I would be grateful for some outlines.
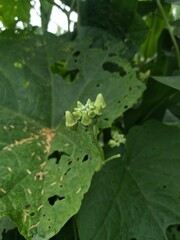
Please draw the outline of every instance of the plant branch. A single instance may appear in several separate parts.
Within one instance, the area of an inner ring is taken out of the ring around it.
[[[179,69],[180,67],[180,51],[176,40],[172,31],[172,29],[170,25],[166,15],[164,11],[163,7],[160,0],[156,0],[158,6],[160,11],[161,11],[162,15],[168,30],[172,41],[175,49],[177,59],[178,65]]]
[[[49,3],[55,6],[66,14],[68,14],[68,11],[64,8],[63,8],[59,5],[57,3],[50,1],[52,0],[47,0]]]

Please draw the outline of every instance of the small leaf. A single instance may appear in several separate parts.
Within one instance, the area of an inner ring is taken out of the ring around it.
[[[180,90],[180,76],[171,76],[167,77],[153,77],[155,80],[170,87],[174,88],[178,90]]]

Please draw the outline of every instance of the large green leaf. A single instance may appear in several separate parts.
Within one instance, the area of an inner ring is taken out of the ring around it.
[[[84,102],[90,97],[93,101],[99,91],[103,94],[107,104],[107,108],[100,120],[100,127],[110,127],[114,119],[123,114],[125,110],[131,107],[141,95],[145,86],[137,80],[136,75],[128,62],[120,57],[123,48],[120,44],[116,46],[108,46],[103,50],[89,47],[89,42],[84,41],[72,43],[48,34],[47,37],[34,37],[20,40],[6,39],[0,39],[0,134],[1,138],[0,143],[0,217],[9,216],[16,224],[21,234],[28,239],[35,240],[48,239],[57,233],[66,222],[79,210],[84,193],[88,191],[93,174],[101,166],[102,152],[95,146],[90,131],[80,126],[75,130],[69,130],[65,128],[64,119],[64,110],[72,110],[78,100]]]
[[[1,164],[0,169],[1,174],[0,203],[0,217],[8,215],[16,224],[20,232],[28,239],[47,239],[56,234],[69,218],[78,211],[84,194],[88,189],[93,174],[100,165],[100,154],[92,142],[91,135],[87,132],[85,128],[79,128],[75,131],[68,130],[62,127],[57,131],[54,137],[54,130],[44,129],[37,129],[35,134],[32,132],[27,121],[26,126],[27,136],[18,140],[2,149],[0,153],[0,160]],[[4,126],[4,134],[8,134],[8,129],[12,127],[12,131],[16,131],[19,127],[17,119],[14,119],[14,123],[9,123]],[[23,126],[22,122],[19,126]],[[87,144],[84,146],[84,141]]]
[[[179,171],[180,165],[180,150],[179,146],[180,138],[180,129],[176,127],[165,126],[157,122],[153,121],[147,123],[143,126],[135,127],[131,130],[127,138],[126,153],[125,159],[121,160],[115,160],[108,164],[103,170],[94,177],[91,187],[84,200],[77,218],[80,240],[98,240],[102,239],[133,240],[167,240],[165,233],[166,228],[170,225],[180,223],[180,185],[179,187],[180,175]]]
[[[134,104],[141,95],[145,87],[136,77],[136,74],[127,61],[119,57],[123,51],[123,47],[121,43],[117,45],[110,45],[104,50],[89,47],[90,43],[86,41],[81,41],[74,44],[49,35],[47,38],[38,37],[22,40],[16,40],[0,39],[0,58],[4,60],[0,64],[0,82],[1,86],[0,91],[1,106],[7,108],[31,118],[49,127],[56,126],[64,115],[64,111],[72,108],[78,100],[85,101],[89,98],[94,99],[99,92],[103,94],[108,106],[104,113],[101,123],[102,127],[109,127],[114,119],[121,115]],[[65,63],[65,69],[58,69]],[[56,66],[60,66],[57,70]]]

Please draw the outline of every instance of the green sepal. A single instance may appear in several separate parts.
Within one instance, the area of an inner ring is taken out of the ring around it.
[[[103,95],[100,93],[99,93],[96,98],[94,105],[98,108],[101,107],[102,109],[106,107],[106,105]]]
[[[84,105],[79,101],[77,101],[77,108],[74,108],[78,110],[85,108],[84,107]]]
[[[84,112],[82,116],[81,122],[84,126],[88,126],[92,123],[92,119],[88,116],[87,112]]]
[[[89,112],[88,110],[88,115],[90,118],[94,118],[96,115],[95,111],[94,110],[90,110]]]
[[[80,120],[82,116],[82,115],[81,111],[74,111],[73,113],[72,111],[72,115],[77,119],[75,120]]]
[[[66,111],[65,114],[66,124],[65,122],[67,128],[68,127],[72,127],[76,125],[77,123],[77,118],[74,116],[73,115],[70,111]]]

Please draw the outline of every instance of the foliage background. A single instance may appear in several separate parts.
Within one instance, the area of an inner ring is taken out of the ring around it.
[[[33,7],[33,1],[9,0],[0,0],[0,20],[3,25],[0,32],[0,218],[0,239],[25,239],[98,240],[102,239],[117,240],[179,240],[180,208],[180,172],[180,128],[180,49],[180,2],[176,0],[133,0],[129,1],[123,0],[104,1],[100,0],[63,0],[63,5],[50,0],[40,1],[41,27],[31,25],[30,12]],[[100,134],[97,141],[93,138],[90,130],[80,126],[75,130],[66,129],[64,121],[64,112],[74,108],[78,99],[84,103],[90,98],[94,100],[100,91],[108,104],[103,114],[99,119]],[[68,22],[68,31],[52,34],[47,31],[53,6],[59,7],[66,15]],[[126,144],[111,149],[108,144],[114,129],[124,134],[127,139]],[[70,31],[70,14],[74,11],[79,15],[73,31]],[[121,157],[107,163],[102,167],[102,160],[121,152]],[[19,28],[18,22],[24,27]]]

